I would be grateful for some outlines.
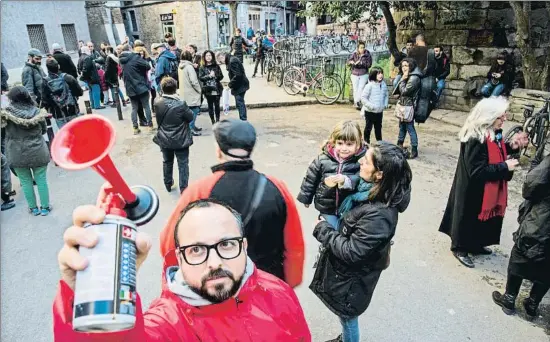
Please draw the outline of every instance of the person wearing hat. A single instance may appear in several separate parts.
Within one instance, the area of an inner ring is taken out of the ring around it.
[[[28,51],[28,60],[22,70],[22,74],[21,78],[23,86],[27,89],[32,99],[40,106],[42,99],[42,95],[43,79],[46,75],[42,68],[41,69],[42,53],[37,49],[33,48]]]
[[[52,46],[52,54],[53,58],[57,61],[59,65],[59,69],[61,73],[65,73],[70,75],[77,80],[78,76],[76,67],[72,60],[72,59],[69,55],[64,53],[62,48],[60,44],[54,43]]]
[[[151,50],[154,55],[158,56],[156,64],[155,73],[155,80],[157,85],[161,85],[162,78],[167,77],[171,77],[178,81],[178,68],[179,64],[178,59],[172,52],[168,50],[165,44],[157,43],[152,44]]]
[[[165,227],[161,232],[160,243],[161,254],[166,260],[172,256],[176,247],[174,243],[174,230],[181,212],[188,204],[201,199],[212,198],[227,204],[234,208],[242,216],[245,235],[248,241],[248,255],[259,269],[274,275],[283,280],[293,288],[302,283],[304,260],[304,243],[299,215],[292,195],[284,183],[274,177],[262,174],[254,170],[251,157],[256,141],[256,131],[250,123],[236,119],[226,119],[214,124],[213,131],[216,142],[216,157],[220,164],[212,167],[212,174],[190,184],[183,192]]]

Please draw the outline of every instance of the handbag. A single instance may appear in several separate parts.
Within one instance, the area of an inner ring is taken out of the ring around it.
[[[395,116],[402,122],[412,122],[414,117],[414,107],[412,106],[406,106],[400,105],[399,102],[396,106],[395,111]]]

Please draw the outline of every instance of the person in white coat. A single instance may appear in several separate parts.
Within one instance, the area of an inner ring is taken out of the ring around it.
[[[370,69],[369,77],[369,81],[363,90],[361,97],[362,108],[361,115],[365,117],[366,123],[364,134],[364,139],[366,143],[370,144],[370,137],[373,126],[374,126],[376,141],[382,140],[382,129],[383,111],[388,105],[389,95],[387,86],[384,80],[384,74],[382,69],[378,67],[374,67]]]
[[[183,51],[181,55],[181,59],[179,67],[179,86],[180,96],[187,104],[195,116],[190,124],[191,131],[194,136],[199,136],[201,135],[200,131],[203,130],[195,126],[196,118],[200,111],[201,101],[201,86],[197,74],[193,65],[193,55],[188,51]]]

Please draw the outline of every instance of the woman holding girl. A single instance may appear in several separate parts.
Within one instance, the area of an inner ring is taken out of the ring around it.
[[[341,213],[342,217],[337,228],[322,217],[317,221],[312,235],[321,243],[323,248],[310,288],[332,312],[338,316],[342,327],[342,335],[331,341],[360,342],[359,316],[368,308],[381,273],[389,266],[391,240],[395,234],[399,214],[405,211],[409,204],[412,178],[412,173],[403,151],[397,146],[381,141],[373,145],[360,160],[360,170],[359,175],[363,184],[372,184],[372,188],[349,197],[355,196],[354,203]]]
[[[382,129],[383,111],[388,105],[389,96],[387,86],[384,80],[384,74],[382,69],[378,67],[374,67],[370,69],[369,78],[369,82],[365,87],[361,96],[361,100],[363,108],[361,114],[365,117],[366,123],[364,134],[364,141],[368,144],[370,144],[370,137],[373,126],[374,126],[376,141],[382,140]]]
[[[220,120],[220,101],[223,88],[221,81],[224,77],[221,69],[216,60],[213,52],[207,49],[203,54],[199,71],[199,79],[202,84],[202,92],[207,101],[209,114],[212,124],[214,124]]]

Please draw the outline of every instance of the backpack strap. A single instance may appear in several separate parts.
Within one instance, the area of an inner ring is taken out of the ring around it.
[[[246,227],[255,212],[259,206],[265,190],[266,182],[267,184],[267,179],[264,175],[260,173],[259,177],[253,197],[251,202],[247,211],[247,215],[243,222],[243,227]]]

